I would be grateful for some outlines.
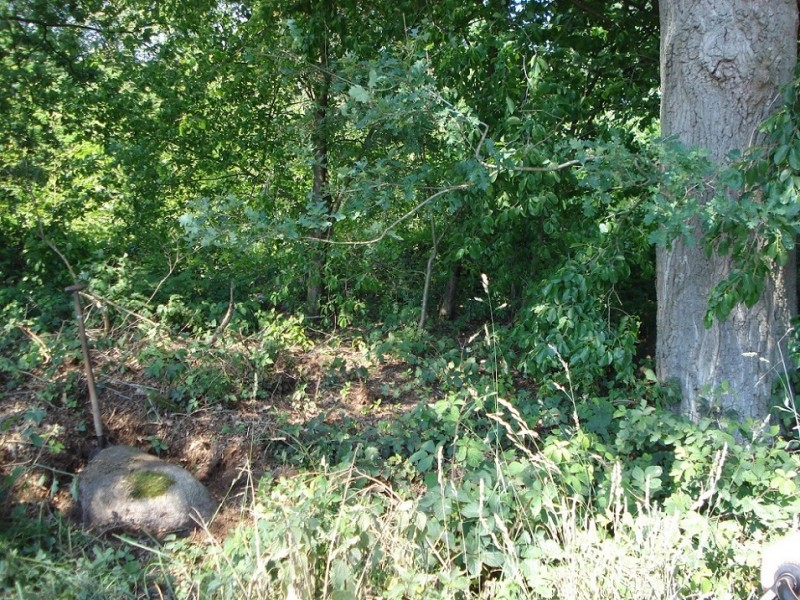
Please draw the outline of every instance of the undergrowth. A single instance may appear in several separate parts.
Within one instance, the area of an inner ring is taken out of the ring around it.
[[[355,447],[348,461],[332,466],[324,464],[287,479],[264,478],[249,489],[246,518],[230,536],[199,551],[180,541],[169,548],[183,559],[180,580],[180,597],[217,598],[571,598],[589,591],[595,598],[745,598],[753,595],[761,541],[789,527],[799,507],[796,495],[796,458],[778,447],[762,443],[739,445],[729,433],[712,434],[676,421],[663,427],[672,431],[673,459],[669,471],[658,465],[623,464],[621,449],[634,450],[630,437],[618,436],[616,455],[579,430],[567,439],[556,434],[540,440],[512,410],[492,414],[506,438],[507,448],[467,431],[462,434],[480,454],[458,454],[458,440],[432,446],[426,442],[405,460],[396,455],[379,468],[367,447]],[[638,407],[621,416],[629,420],[649,413]],[[701,453],[697,444],[711,446]]]
[[[275,411],[277,434],[249,430],[249,445],[295,471],[293,476],[266,475],[259,480],[243,465],[247,485],[241,499],[241,521],[224,536],[154,541],[121,536],[96,539],[53,512],[32,513],[24,503],[10,513],[1,531],[0,595],[11,598],[390,598],[572,598],[590,593],[594,598],[755,598],[761,543],[792,528],[800,507],[797,487],[800,464],[789,434],[778,425],[684,420],[670,410],[671,394],[646,377],[609,390],[574,384],[570,366],[551,348],[561,376],[534,387],[516,373],[509,350],[492,327],[479,327],[476,334],[461,342],[401,328],[313,343],[302,321],[271,312],[253,313],[253,320],[230,331],[215,344],[205,335],[144,328],[135,320],[97,344],[121,358],[100,377],[120,377],[125,369],[139,369],[151,412],[167,414],[264,401],[275,392],[278,367],[315,345],[329,357],[318,380],[326,392],[344,394],[388,359],[404,366],[402,382],[379,390],[386,399],[413,394],[416,404],[385,419],[333,418],[324,411],[301,422]],[[26,348],[15,355],[3,350],[5,389],[14,389],[36,372],[37,405],[4,421],[1,428],[25,432],[27,442],[57,454],[64,432],[37,429],[47,411],[80,393],[81,379],[72,368],[78,350],[63,334],[29,336],[24,346],[24,320],[6,325],[0,350],[16,345]],[[313,397],[295,380],[291,401],[313,405]],[[16,469],[1,486],[6,502],[21,471]]]

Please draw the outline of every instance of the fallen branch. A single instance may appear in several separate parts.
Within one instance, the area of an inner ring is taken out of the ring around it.
[[[79,293],[86,298],[91,300],[94,302],[100,302],[108,305],[138,319],[146,322],[158,328],[158,323],[146,317],[124,307],[119,304],[90,292],[83,290]]]

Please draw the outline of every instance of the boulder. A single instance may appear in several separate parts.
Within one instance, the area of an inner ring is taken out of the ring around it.
[[[121,530],[146,533],[158,536],[168,533],[186,531],[211,518],[215,508],[215,503],[206,488],[184,469],[134,448],[126,446],[112,446],[101,451],[91,460],[78,478],[78,499],[84,526],[100,531]]]

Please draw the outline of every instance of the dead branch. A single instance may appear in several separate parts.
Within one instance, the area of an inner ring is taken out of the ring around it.
[[[80,294],[96,303],[99,302],[106,304],[135,318],[153,325],[155,327],[159,327],[158,323],[146,317],[124,307],[117,303],[88,291],[82,290]]]
[[[29,328],[21,324],[17,324],[17,327],[27,335],[32,341],[36,343],[39,348],[45,359],[45,363],[49,362],[51,358],[51,355],[47,346],[46,342]]]
[[[145,304],[150,304],[150,303],[170,276],[172,275],[180,261],[184,258],[181,254],[180,249],[180,245],[179,244],[176,249],[175,258],[173,261],[167,253],[168,271],[156,286]],[[198,250],[194,249],[192,253],[192,254]]]

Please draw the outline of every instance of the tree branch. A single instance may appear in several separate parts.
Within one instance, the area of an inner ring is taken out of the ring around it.
[[[557,165],[552,165],[545,167],[528,167],[524,166],[512,167],[509,170],[525,172],[550,172],[562,170],[569,167],[581,164],[581,160],[574,159]]]
[[[74,284],[78,284],[78,278],[70,263],[63,253],[61,253],[54,243],[49,240],[44,232],[41,220],[39,220],[38,223],[40,237],[49,248],[55,252],[65,265],[71,276]]]
[[[85,31],[89,31],[102,34],[108,33],[112,33],[116,34],[120,33],[131,34],[135,33],[134,31],[121,29],[117,30],[105,29],[93,26],[76,23],[59,22],[55,23],[48,22],[38,19],[27,18],[19,15],[0,16],[0,21],[13,22],[28,25],[35,25],[45,29],[62,28],[78,29]]]
[[[425,206],[440,197],[450,192],[467,189],[473,186],[473,183],[465,183],[446,188],[439,191],[430,196],[393,222],[387,227],[376,237],[370,240],[352,241],[339,241],[309,236],[300,238],[307,241],[321,242],[333,245],[354,246],[369,245],[379,242],[385,238],[394,228],[414,215]]]
[[[430,284],[432,276],[433,265],[437,255],[438,245],[444,235],[444,231],[437,236],[433,217],[431,217],[431,224],[432,246],[426,266],[426,267],[421,306],[421,312],[418,324],[418,329],[423,329],[426,323],[427,309],[429,296]]]
[[[156,322],[140,314],[126,308],[121,305],[103,297],[97,295],[93,293],[83,290],[79,293],[84,297],[96,303],[101,302],[110,306],[139,320],[146,322],[155,327],[160,327],[159,323]]]
[[[50,361],[51,357],[48,347],[45,341],[39,336],[26,326],[21,324],[17,324],[17,327],[39,346],[39,348],[44,357],[44,362],[47,363]]]

